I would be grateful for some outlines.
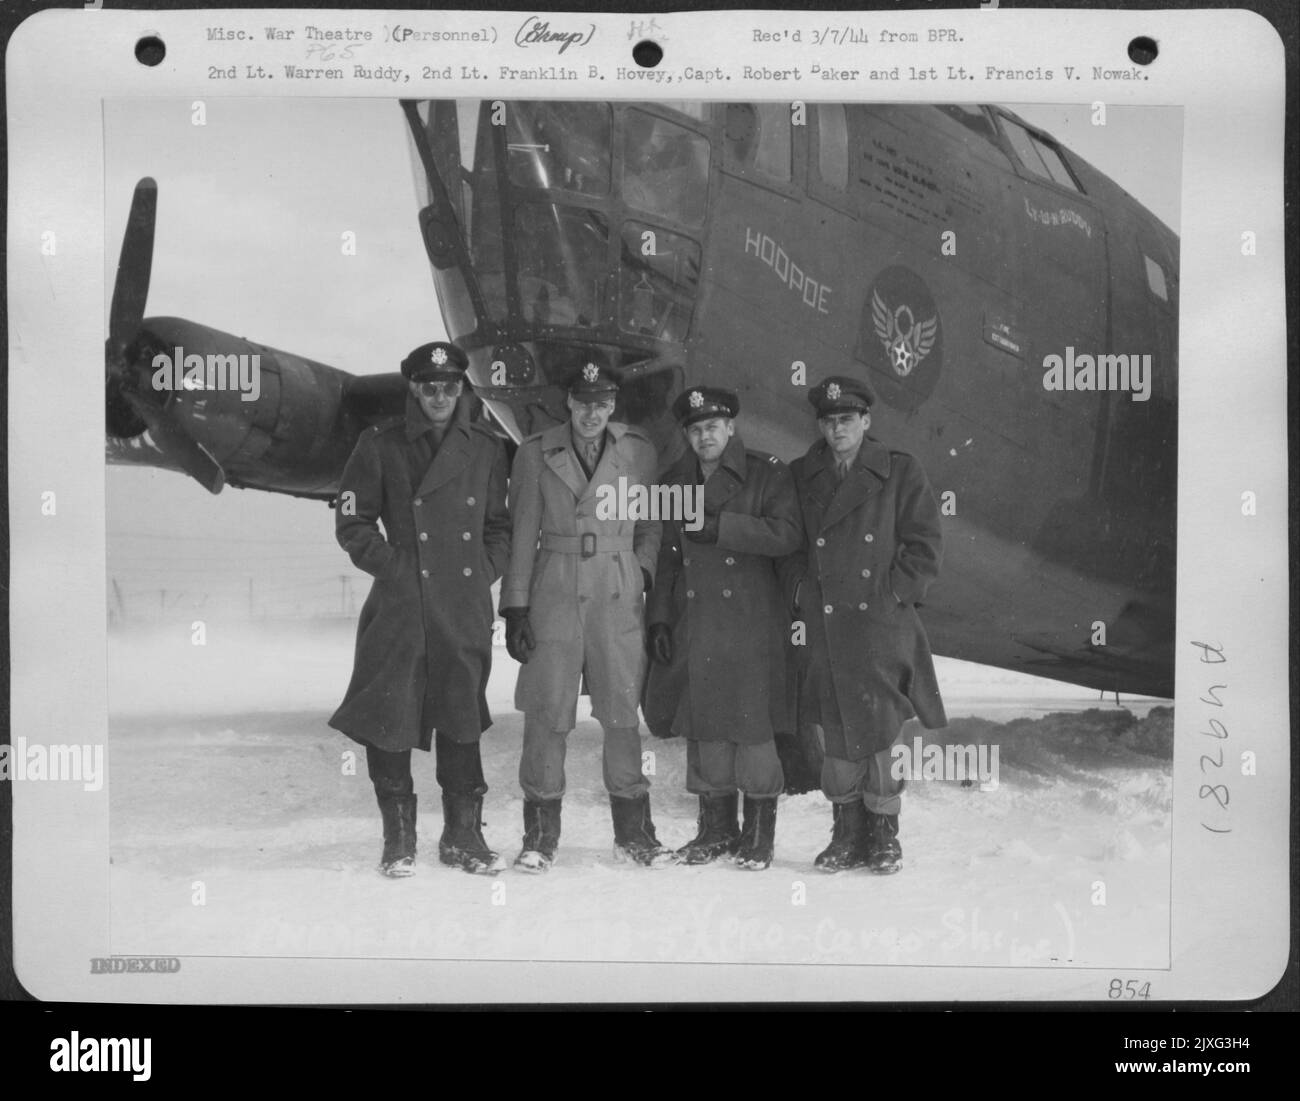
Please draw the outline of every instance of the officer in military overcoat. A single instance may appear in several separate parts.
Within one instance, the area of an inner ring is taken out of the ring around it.
[[[605,367],[585,362],[568,384],[569,420],[523,441],[516,455],[510,481],[510,508],[513,524],[512,557],[500,594],[509,652],[521,663],[514,703],[526,715],[519,778],[525,796],[523,846],[514,866],[523,872],[545,872],[552,863],[558,843],[567,733],[575,726],[580,682],[585,676],[595,717],[603,728],[604,779],[611,801],[616,855],[652,867],[672,860],[672,854],[657,841],[650,812],[649,783],[642,772],[638,709],[645,673],[643,593],[651,587],[660,539],[660,521],[634,517],[629,504],[635,487],[652,487],[659,461],[652,441],[639,427],[613,421],[619,382]]]
[[[834,809],[832,844],[815,859],[818,867],[831,872],[864,865],[876,873],[895,872],[902,864],[897,834],[902,782],[892,778],[890,752],[904,721],[916,715],[928,729],[947,725],[927,637],[916,608],[939,573],[942,547],[939,506],[918,460],[867,435],[874,395],[864,382],[843,376],[828,378],[809,392],[823,438],[791,464],[807,539],[804,548],[781,564],[785,588],[798,621],[806,627],[800,697],[801,719],[819,725],[826,749],[821,784]]]
[[[740,404],[736,393],[715,387],[686,388],[672,407],[690,446],[661,480],[682,489],[684,502],[700,509],[697,515],[666,519],[654,587],[646,611],[653,664],[647,688],[647,711],[671,715],[671,733],[688,738],[687,788],[699,797],[698,834],[677,855],[684,864],[706,863],[726,854],[746,869],[764,869],[772,860],[777,800],[785,783],[774,741],[774,729],[787,729],[785,643],[789,623],[774,562],[801,546],[802,527],[792,479],[786,465],[771,455],[747,449],[734,427]],[[738,793],[744,795],[744,829],[737,826]]]
[[[336,508],[336,536],[354,564],[375,579],[360,615],[352,679],[330,725],[366,746],[368,766],[383,817],[385,842],[380,871],[395,877],[414,874],[416,802],[410,768],[410,749],[435,750],[445,813],[439,860],[472,872],[493,873],[505,865],[481,837],[481,809],[485,791],[479,745],[480,735],[491,723],[485,693],[491,662],[492,609],[490,587],[503,573],[509,556],[510,524],[507,509],[507,462],[503,442],[470,414],[477,403],[466,381],[466,356],[454,343],[434,342],[417,347],[400,365],[409,385],[405,416],[363,432],[342,474]]]

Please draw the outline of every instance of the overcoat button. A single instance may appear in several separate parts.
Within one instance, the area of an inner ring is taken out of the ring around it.
[[[422,542],[428,542],[428,532],[421,532],[419,535],[419,540]]]
[[[470,531],[462,532],[462,541],[469,541],[472,537]]]
[[[686,594],[688,598],[693,598],[695,594],[693,590],[687,590]]]
[[[869,578],[871,575],[871,569],[863,569],[860,575],[864,578]]]
[[[469,496],[466,501],[466,504],[470,506],[474,506],[476,502],[474,496]]]
[[[728,556],[725,560],[725,564],[730,565],[734,565],[735,561],[734,557]]]
[[[431,575],[428,569],[421,569],[421,575],[423,578],[427,578]]]
[[[418,497],[414,499],[413,503],[416,507],[420,507],[422,504],[422,498]]]
[[[868,603],[859,603],[859,610],[864,611],[868,610]]]
[[[466,567],[461,571],[466,578],[472,575],[472,568]]]
[[[815,544],[819,547],[824,547],[826,542],[824,537],[818,537]]]
[[[864,541],[868,543],[873,542],[874,538],[872,533],[868,533],[864,535]]]
[[[824,614],[831,614],[833,610],[833,606],[829,604],[824,606]]]
[[[724,589],[722,595],[726,598],[730,598],[733,592],[729,589]]]

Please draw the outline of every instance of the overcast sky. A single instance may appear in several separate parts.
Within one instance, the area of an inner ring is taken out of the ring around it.
[[[141,176],[153,175],[159,186],[156,243],[147,314],[180,316],[360,374],[395,370],[409,348],[444,334],[418,226],[416,193],[404,117],[395,100],[209,98],[204,126],[192,124],[192,100],[110,100],[105,103],[106,262],[110,292],[133,186]],[[179,474],[111,466],[107,474],[110,573],[133,601],[168,585],[246,602],[249,575],[255,575],[268,600],[338,603],[341,574],[359,579],[332,539],[333,515],[324,505],[229,488],[215,498]],[[1089,107],[1016,105],[1012,109],[1113,178],[1177,232],[1182,153],[1180,109],[1109,107],[1105,127],[1093,126]],[[342,234],[356,233],[357,255],[343,255]]]

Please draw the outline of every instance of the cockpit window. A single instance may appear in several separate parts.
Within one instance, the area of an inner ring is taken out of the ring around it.
[[[619,271],[619,325],[624,331],[671,341],[680,341],[686,338],[694,306],[700,271],[700,245],[687,237],[633,221],[624,224]]]
[[[1006,116],[1001,116],[1001,123],[1004,131],[1024,167],[1034,174],[1062,186],[1078,192],[1083,190],[1069,171],[1057,149]]]
[[[608,105],[593,103],[510,102],[503,105],[505,111],[509,177],[512,184],[527,188],[563,189],[585,195],[606,195],[610,187],[610,162],[609,158],[611,121]]]
[[[776,180],[787,182],[791,180],[792,136],[790,108],[789,103],[728,104],[726,112],[726,140],[735,158],[741,165],[750,166]]]
[[[701,225],[706,209],[709,165],[709,143],[705,138],[675,123],[638,110],[628,110],[624,119],[622,195],[629,205],[648,214],[664,216],[692,225]]]
[[[1159,263],[1144,254],[1145,265],[1149,289],[1155,295],[1163,301],[1168,301],[1168,291],[1166,278],[1163,269]]]
[[[840,190],[846,189],[848,184],[848,135],[845,106],[837,104],[819,104],[817,108],[818,170],[822,181]]]
[[[681,112],[700,122],[708,122],[710,111],[709,105],[701,101],[665,101],[660,104],[663,108]]]
[[[991,122],[983,109],[977,106],[957,104],[936,105],[938,110],[954,119],[965,127],[989,141],[996,144],[996,134]]]
[[[602,290],[607,269],[608,223],[598,211],[572,206],[524,202],[515,211],[515,246],[517,251],[518,289],[522,314],[527,321],[544,325],[592,325],[600,320]]]

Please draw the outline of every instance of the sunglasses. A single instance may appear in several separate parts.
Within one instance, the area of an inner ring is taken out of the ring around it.
[[[463,382],[459,381],[442,382],[430,381],[425,381],[414,384],[417,390],[424,397],[446,396],[455,398],[460,396],[463,391]]]

